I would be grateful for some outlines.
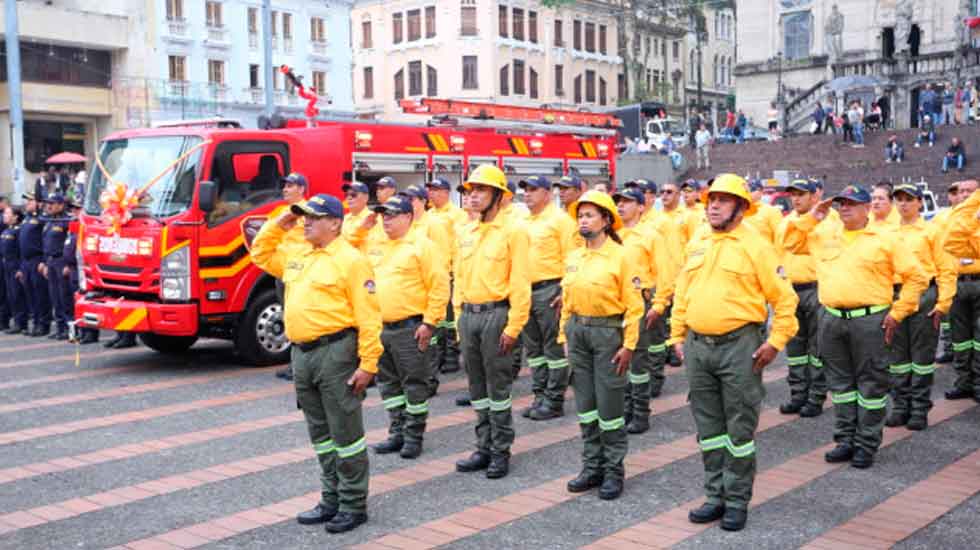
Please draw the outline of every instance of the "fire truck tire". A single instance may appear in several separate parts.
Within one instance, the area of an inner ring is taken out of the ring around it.
[[[268,289],[255,296],[249,304],[238,327],[235,339],[235,346],[242,359],[249,365],[259,366],[288,363],[290,354],[289,343],[284,334],[282,307],[274,289]]]
[[[186,351],[198,340],[198,336],[169,336],[150,333],[140,333],[139,337],[143,344],[156,351],[165,354],[178,354]]]

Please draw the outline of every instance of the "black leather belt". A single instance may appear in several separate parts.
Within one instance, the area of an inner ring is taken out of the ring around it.
[[[495,309],[509,307],[509,300],[500,300],[500,301],[478,304],[463,303],[463,311],[467,313],[473,313],[473,314],[491,311]]]
[[[962,274],[957,277],[958,282],[971,282],[980,281],[980,273],[976,274]]]
[[[902,288],[902,284],[894,284],[893,286],[893,290],[895,294],[896,294],[900,293]],[[934,287],[936,286],[936,282],[935,278],[931,278],[929,282],[928,287]],[[980,278],[976,279],[980,281]]]
[[[586,316],[575,314],[571,314],[571,320],[575,323],[584,326],[588,326],[612,328],[623,328],[623,322],[624,318],[622,315],[604,316]]]
[[[546,288],[556,285],[560,284],[561,279],[549,279],[535,282],[531,284],[532,291],[535,291]]]
[[[312,341],[308,342],[296,343],[300,350],[304,352],[309,352],[322,345],[326,345],[340,341],[348,336],[357,332],[354,328],[348,327],[337,332],[322,336]]]
[[[383,328],[389,330],[394,330],[416,326],[423,322],[423,315],[417,315],[411,317],[400,320],[401,321],[387,322],[383,323]]]
[[[740,338],[746,329],[751,328],[759,329],[761,325],[753,323],[749,323],[737,329],[721,335],[709,335],[701,334],[690,330],[691,337],[695,340],[713,346],[723,345],[735,341]]]
[[[792,286],[795,291],[800,292],[815,289],[817,288],[817,282],[809,282],[807,283],[793,283]]]

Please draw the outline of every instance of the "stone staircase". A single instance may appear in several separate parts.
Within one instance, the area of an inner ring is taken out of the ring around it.
[[[841,135],[798,135],[775,142],[752,142],[741,144],[716,144],[711,151],[712,170],[689,169],[684,177],[707,179],[719,173],[729,172],[765,178],[771,177],[774,171],[785,170],[791,173],[822,178],[832,193],[853,182],[869,185],[881,180],[888,180],[893,182],[925,180],[942,204],[945,204],[945,189],[952,182],[975,177],[980,166],[980,126],[944,126],[937,129],[936,147],[913,148],[917,130],[888,131],[865,134],[865,148],[855,148],[843,143]],[[967,162],[962,173],[952,170],[947,174],[941,174],[941,162],[952,137],[959,137],[964,144]],[[906,149],[905,161],[901,163],[885,163],[884,148],[889,136],[895,134],[904,142]],[[685,146],[682,153],[693,161],[695,152]]]

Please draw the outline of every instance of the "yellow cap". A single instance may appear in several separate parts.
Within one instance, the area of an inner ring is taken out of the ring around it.
[[[508,189],[506,176],[500,168],[491,164],[481,164],[473,171],[463,184],[463,187],[468,190],[474,185],[483,185],[503,191],[507,196],[512,195],[512,192]]]
[[[569,208],[571,215],[576,219],[579,205],[585,203],[592,204],[610,213],[613,220],[612,228],[617,231],[623,227],[623,222],[612,197],[606,193],[594,190],[589,190],[581,196],[579,200],[573,203]]]
[[[755,214],[758,208],[757,204],[753,199],[747,181],[738,175],[737,174],[722,174],[716,177],[709,188],[703,192],[702,199],[707,209],[708,199],[711,193],[724,193],[736,196],[747,201],[748,207],[745,212],[745,216],[749,216]]]

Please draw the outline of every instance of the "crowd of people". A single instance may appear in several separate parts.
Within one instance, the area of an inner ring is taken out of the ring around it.
[[[368,458],[359,400],[375,377],[389,418],[389,437],[373,450],[413,460],[422,454],[429,403],[446,362],[462,363],[469,381],[467,400],[476,414],[475,452],[455,465],[459,472],[484,472],[489,480],[508,476],[513,440],[512,389],[523,354],[532,372],[533,403],[520,414],[541,422],[564,416],[566,388],[572,386],[582,438],[582,470],[566,487],[575,494],[597,488],[599,499],[617,499],[623,491],[629,436],[650,430],[651,399],[659,397],[671,353],[684,362],[705,473],[705,503],[688,514],[695,524],[721,520],[722,529],[744,528],[756,469],[755,433],[765,391],[761,373],[783,348],[788,356],[790,397],[780,412],[818,417],[829,394],[836,419],[828,463],[849,462],[855,469],[872,467],[885,425],[927,429],[940,328],[948,317],[957,379],[947,399],[980,398],[980,361],[975,360],[974,293],[980,291],[979,255],[976,181],[959,182],[950,188],[950,201],[961,206],[927,222],[921,218],[922,190],[913,184],[849,185],[833,197],[823,197],[823,181],[797,178],[788,187],[794,209],[788,216],[761,200],[762,186],[732,174],[719,175],[707,184],[636,180],[619,189],[588,189],[578,177],[530,177],[513,183],[494,165],[481,165],[459,187],[463,208],[451,204],[449,182],[440,179],[400,189],[391,177],[376,183],[376,204],[369,206],[370,189],[362,183],[345,184],[348,213],[339,199],[325,194],[303,199],[308,186],[302,174],[285,178],[291,205],[271,217],[255,238],[251,254],[256,264],[285,283],[285,331],[291,342],[296,390],[322,470],[321,502],[296,518],[303,524],[326,523],[327,532],[345,532],[367,521]],[[519,187],[523,190],[528,211],[511,203]],[[439,362],[432,359],[433,348],[442,345]]]

